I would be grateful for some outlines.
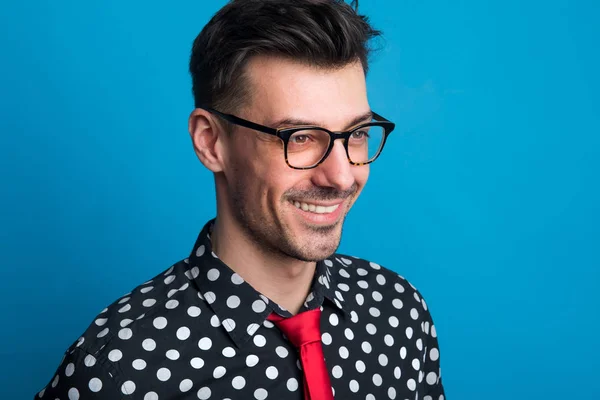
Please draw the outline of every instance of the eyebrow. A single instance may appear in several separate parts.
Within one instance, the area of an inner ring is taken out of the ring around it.
[[[280,129],[281,127],[308,126],[322,126],[317,122],[300,119],[294,118],[283,118],[270,123],[268,126],[272,126],[276,129]],[[374,117],[372,111],[368,111],[352,119],[345,129],[348,129],[362,122],[366,122],[366,120],[370,120]]]

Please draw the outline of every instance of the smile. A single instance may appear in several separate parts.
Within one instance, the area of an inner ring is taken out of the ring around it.
[[[310,212],[318,214],[328,214],[333,212],[339,208],[340,204],[329,206],[324,206],[308,203],[295,201],[291,201],[292,204],[299,209]]]

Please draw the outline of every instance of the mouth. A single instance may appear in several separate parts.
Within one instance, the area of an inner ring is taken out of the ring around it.
[[[318,214],[330,214],[334,212],[339,208],[342,203],[341,202],[336,204],[331,205],[327,205],[311,203],[297,201],[293,200],[289,202],[297,208],[307,212]]]

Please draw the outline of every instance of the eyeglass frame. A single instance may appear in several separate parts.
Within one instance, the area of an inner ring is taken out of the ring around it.
[[[380,155],[385,145],[388,136],[395,129],[395,124],[378,114],[372,111],[372,118],[378,121],[359,124],[349,130],[336,132],[317,126],[300,126],[285,128],[273,128],[256,123],[236,116],[231,114],[223,113],[210,107],[199,106],[198,108],[202,109],[214,114],[230,123],[250,129],[275,136],[282,140],[284,145],[284,156],[286,164],[292,169],[303,170],[312,169],[323,163],[330,154],[336,139],[344,139],[344,145],[349,163],[355,166],[361,166],[369,164],[375,161]],[[306,167],[296,167],[291,165],[288,159],[288,143],[292,135],[297,132],[304,130],[318,130],[323,131],[329,134],[330,140],[328,148],[321,159],[313,165]],[[358,163],[352,161],[349,154],[348,144],[351,134],[358,130],[369,126],[375,126],[384,128],[384,136],[377,153],[370,161]]]

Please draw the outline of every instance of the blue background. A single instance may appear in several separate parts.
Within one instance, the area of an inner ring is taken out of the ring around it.
[[[450,2],[362,0],[361,9],[385,35],[382,50],[375,55],[368,81],[371,107],[399,125],[382,156],[373,167],[369,184],[348,218],[340,251],[376,261],[408,278],[426,297],[439,332],[443,377],[449,399],[600,399],[599,355],[600,302],[598,292],[600,260],[600,106],[598,2],[557,0],[541,1]],[[188,254],[201,226],[215,214],[213,179],[195,157],[187,131],[187,117],[193,106],[187,64],[192,40],[224,1],[126,2],[65,1],[3,2],[0,17],[0,178],[0,242],[2,277],[0,284],[0,399],[29,399],[51,379],[65,349],[107,304]]]

